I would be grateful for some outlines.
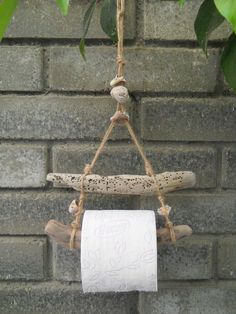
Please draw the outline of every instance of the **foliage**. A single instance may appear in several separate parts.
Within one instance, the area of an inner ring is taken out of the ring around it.
[[[209,36],[218,26],[222,24],[225,20],[228,21],[232,29],[232,33],[225,43],[221,56],[221,66],[226,80],[236,93],[236,90],[236,28],[236,0],[204,0],[198,12],[194,25],[196,36],[200,46],[207,55],[207,48]]]
[[[62,14],[62,15],[66,16],[68,12],[69,2],[69,0],[56,0],[58,6]]]
[[[12,17],[17,6],[18,0],[2,0],[0,4],[0,39],[1,41],[3,37],[6,29]]]
[[[226,20],[228,21],[232,29],[232,33],[225,43],[225,44],[221,57],[221,66],[226,79],[229,84],[234,90],[236,93],[236,12],[236,0],[203,0],[198,12],[194,25],[196,36],[200,46],[206,55],[209,37],[214,30]],[[100,23],[103,30],[114,43],[117,41],[116,18],[116,0],[90,0],[83,21],[83,35],[80,41],[79,49],[82,56],[85,60],[85,40],[97,4],[101,2],[101,8]],[[17,6],[19,0],[0,0],[0,40],[2,39],[5,32]],[[69,6],[69,0],[54,0],[62,14],[63,15],[67,15]],[[177,0],[181,7],[188,1],[186,0]]]

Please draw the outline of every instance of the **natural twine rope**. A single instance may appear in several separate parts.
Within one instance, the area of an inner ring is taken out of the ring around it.
[[[84,190],[84,180],[87,175],[92,173],[92,171],[99,157],[103,150],[105,145],[109,138],[117,122],[116,121],[111,123],[105,133],[99,146],[91,163],[85,166],[83,174],[80,179],[80,186],[81,190],[78,205],[78,210],[75,216],[75,220],[71,223],[72,229],[70,241],[70,248],[73,249],[74,247],[75,236],[80,227],[80,223],[81,217],[84,212],[84,203],[86,198],[86,194]],[[133,141],[144,162],[146,174],[152,178],[156,188],[156,195],[160,203],[163,215],[165,219],[165,225],[168,229],[170,233],[170,237],[172,242],[176,242],[176,237],[174,232],[173,225],[169,218],[169,213],[163,196],[159,188],[154,171],[151,165],[144,152],[142,147],[139,143],[137,138],[128,120],[125,123],[131,138]],[[117,34],[118,38],[117,51],[117,77],[124,76],[124,68],[125,64],[124,53],[124,48],[123,44],[124,40],[124,22],[125,4],[125,0],[117,0]],[[124,113],[126,112],[125,108],[123,104],[118,103],[116,111]]]

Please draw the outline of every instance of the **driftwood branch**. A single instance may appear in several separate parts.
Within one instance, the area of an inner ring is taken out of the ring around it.
[[[87,175],[84,180],[84,189],[86,193],[118,194],[143,195],[151,195],[155,194],[155,186],[152,179],[148,176],[130,175],[101,176],[99,175],[93,174],[91,175]],[[160,174],[156,175],[156,179],[158,183],[160,190],[163,194],[181,189],[190,188],[194,186],[196,182],[196,178],[194,173],[189,171],[180,171],[178,172],[167,172]],[[55,173],[51,173],[47,175],[47,180],[53,182],[61,184],[65,184],[70,187],[74,188],[75,190],[80,191],[80,182],[81,174],[71,174]]]
[[[72,229],[71,225],[65,225],[59,222],[54,220],[50,220],[47,224],[45,228],[45,233],[49,235],[52,239],[60,245],[68,249],[70,248],[70,238]],[[174,226],[174,230],[176,237],[177,240],[192,235],[192,230],[189,226],[185,225],[180,225],[178,226]],[[157,230],[157,241],[161,243],[162,244],[170,244],[171,242],[169,231],[167,228],[161,228]],[[75,240],[74,244],[75,244],[74,248],[76,249],[80,249],[81,243],[81,232],[79,229],[76,233]]]

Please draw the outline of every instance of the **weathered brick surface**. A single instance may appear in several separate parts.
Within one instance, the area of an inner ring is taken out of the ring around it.
[[[21,279],[26,280],[43,280],[45,276],[45,269],[47,265],[45,265],[46,257],[46,240],[41,238],[31,237],[0,237],[0,249],[1,253],[0,258],[0,280],[17,280]]]
[[[203,279],[209,279],[212,275],[212,241],[209,239],[199,239],[195,237],[189,239],[180,241],[174,246],[163,246],[159,245],[158,250],[158,280],[180,280]],[[70,251],[65,249],[55,244],[53,247],[53,273],[55,279],[65,281],[81,281],[80,260],[80,250]]]
[[[236,127],[236,105],[235,98],[231,97],[227,98],[219,98],[147,98],[142,98],[140,117],[141,115],[141,133],[143,138],[147,140],[176,141],[235,141]]]
[[[0,120],[5,122],[1,123],[0,133],[0,137],[6,139],[88,139],[101,138],[105,131],[115,110],[116,103],[109,97],[90,97],[84,96],[80,97],[70,96],[17,96],[2,96],[0,99]],[[113,133],[112,138],[121,139],[129,137],[126,129],[118,126]]]
[[[73,199],[78,198],[78,192],[69,191],[67,192],[59,192],[55,191],[49,192],[16,192],[12,193],[11,191],[0,193],[0,234],[24,234],[28,235],[33,234],[44,234],[44,228],[48,220],[55,219],[69,224],[74,218],[69,214],[68,209],[69,205]],[[91,209],[130,209],[134,208],[133,199],[132,197],[93,195],[88,195],[86,202],[86,208]]]
[[[43,88],[42,67],[43,62],[42,49],[35,47],[6,46],[2,46],[0,49],[0,66],[1,70],[0,75],[0,91],[39,91]]]
[[[196,175],[196,188],[208,188],[216,186],[216,150],[210,147],[190,146],[186,145],[170,146],[163,146],[157,145],[152,147],[146,146],[146,151],[147,155],[150,159],[157,173],[161,172],[170,171],[180,171],[178,170],[193,171]]]
[[[230,233],[235,232],[235,227],[236,213],[235,209],[236,199],[236,195],[232,193],[225,193],[219,194],[211,193],[213,194],[202,193],[196,194],[184,192],[180,194],[167,194],[167,202],[173,209],[171,213],[171,218],[176,225],[187,224],[192,228],[194,233],[218,233]],[[141,199],[140,207],[147,209],[156,209],[159,205],[155,197],[147,197]]]
[[[194,32],[194,22],[197,15],[198,10],[202,2],[201,0],[191,0],[187,1],[183,7],[180,7],[177,1],[144,0],[144,38],[147,40],[159,39],[160,40],[196,40],[196,36]],[[214,40],[226,38],[230,35],[230,27],[225,23],[215,31],[209,38]]]
[[[197,173],[197,183],[196,187],[215,187],[216,183],[216,153],[214,149],[210,148],[192,147],[179,146],[175,148],[171,147],[163,147],[159,148],[151,147],[146,147],[147,156],[150,158],[157,172],[185,170],[191,170]],[[97,162],[95,169],[95,172],[100,174],[107,175],[126,173],[133,174],[137,173],[144,174],[144,168],[143,163],[138,153],[134,147],[126,145],[111,145],[106,147],[101,157]],[[90,145],[58,145],[53,148],[53,172],[78,173],[84,172],[83,171],[84,164],[91,161],[97,147]]]
[[[47,156],[46,147],[42,145],[1,144],[0,147],[0,170],[1,174],[0,179],[0,187],[8,188],[27,187],[40,187],[45,185],[46,181],[46,168]]]
[[[222,163],[222,186],[225,188],[236,188],[236,147],[228,147],[230,148],[226,148],[223,150]]]
[[[137,312],[134,307],[136,302],[136,294],[126,293],[119,293],[113,294],[109,293],[101,294],[83,294],[80,285],[70,284],[72,285],[65,285],[58,283],[24,284],[7,284],[0,283],[0,296],[1,310],[3,314],[54,314],[76,313],[85,314],[133,314]]]
[[[145,92],[149,91],[168,92],[213,92],[216,84],[216,78],[218,70],[218,50],[214,49],[210,50],[210,55],[208,60],[200,49],[172,48],[128,48],[127,46],[125,53],[127,64],[126,70],[129,90]],[[86,65],[79,55],[79,49],[76,47],[55,47],[50,49],[49,64],[50,71],[49,76],[49,84],[51,89],[56,90],[83,91],[93,91],[108,90],[109,84],[115,73],[115,65],[114,60],[116,53],[114,48],[110,47],[89,47],[86,49],[87,59]]]
[[[226,237],[219,240],[218,255],[218,274],[219,278],[230,279],[236,279],[236,236],[231,236],[233,237]]]
[[[139,306],[140,310],[140,314],[173,314],[234,314],[236,306],[236,287],[214,288],[209,287],[207,288],[203,287],[195,288],[179,288],[174,289],[164,289],[156,293],[142,293],[140,297],[140,302]]]
[[[53,276],[56,280],[67,281],[81,281],[80,255],[80,250],[72,250],[72,251],[64,248],[54,243],[53,246]]]
[[[22,0],[19,4],[11,24],[7,32],[6,37],[13,38],[81,38],[83,34],[83,19],[85,12],[89,5],[89,1],[75,1],[77,0],[70,1],[70,8],[67,16],[63,17],[60,13],[54,0],[36,0],[32,1]],[[136,24],[135,17],[135,0],[130,0],[126,2],[126,20],[127,22],[125,26],[126,30],[126,38],[134,38],[135,34],[135,28]],[[96,38],[100,39],[107,38],[100,25],[100,5],[98,5],[93,16],[91,24],[86,38]]]
[[[110,145],[106,146],[103,152],[97,162],[93,172],[102,175],[108,175],[126,173],[134,174],[138,172],[144,172],[140,159],[136,150],[132,146],[124,145]],[[80,145],[69,144],[67,145],[55,145],[53,148],[53,172],[78,173],[83,173],[84,165],[92,160],[98,145],[95,146],[95,144],[91,145],[84,144]]]
[[[180,280],[203,279],[208,279],[212,277],[212,244],[211,240],[207,239],[199,239],[193,236],[192,238],[179,241],[176,245],[172,246],[163,246],[159,245],[158,250],[158,276],[159,280]]]

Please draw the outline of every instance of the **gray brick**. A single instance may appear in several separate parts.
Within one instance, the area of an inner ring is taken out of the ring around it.
[[[236,237],[231,236],[233,237],[226,237],[222,239],[219,240],[218,255],[218,274],[219,278],[230,279],[236,279],[236,262],[235,264],[236,258]]]
[[[210,233],[214,234],[229,233],[235,232],[236,210],[235,212],[236,202],[236,195],[231,193],[213,194],[202,193],[196,194],[191,193],[187,194],[185,193],[178,194],[171,194],[167,195],[167,202],[173,209],[171,213],[171,218],[176,225],[187,224],[193,229],[193,233]],[[141,199],[141,208],[157,210],[156,209],[159,205],[154,197],[150,197]]]
[[[235,141],[236,127],[236,103],[235,98],[230,98],[198,98],[194,99],[186,98],[143,98],[141,105],[141,133],[143,138],[148,140],[175,141]]]
[[[72,251],[64,248],[60,246],[55,243],[53,243],[53,275],[56,280],[67,281],[81,281],[80,257],[80,250],[72,250]]]
[[[6,122],[1,124],[0,137],[6,139],[88,139],[101,138],[110,122],[110,118],[113,114],[115,110],[115,105],[111,97],[90,97],[84,96],[80,97],[62,96],[17,96],[2,96],[0,99],[0,120]],[[112,139],[116,138],[123,139],[128,137],[128,131],[123,127],[119,126],[113,130]]]
[[[21,279],[28,280],[40,280],[44,279],[44,268],[47,265],[44,265],[46,245],[46,240],[41,238],[31,237],[0,237],[0,249],[1,253],[0,260],[0,280],[17,280]]]
[[[199,239],[196,237],[193,237],[176,242],[176,245],[170,246],[163,246],[159,245],[158,252],[158,276],[159,280],[180,280],[203,279],[207,279],[211,278],[212,274],[212,244],[211,240],[207,239]]]
[[[0,75],[0,91],[38,91],[43,88],[42,75],[42,66],[43,62],[42,49],[34,47],[1,46],[0,51],[0,66],[1,70]]]
[[[125,173],[134,174],[140,171],[144,172],[140,159],[136,150],[132,146],[124,145],[110,145],[106,146],[103,152],[97,162],[93,172],[101,175],[105,175],[118,174]],[[81,145],[67,144],[69,145],[55,145],[53,148],[53,172],[78,173],[82,173],[85,164],[90,163],[94,155],[98,145],[89,145],[85,144]]]
[[[191,0],[187,1],[184,7],[180,7],[177,1],[144,0],[144,39],[149,40],[196,40],[196,36],[194,32],[194,22],[199,8],[202,2],[201,0]],[[214,40],[226,38],[230,35],[230,28],[228,24],[225,23],[217,29],[210,37],[210,39]]]
[[[67,313],[70,314],[74,313],[87,314],[131,314],[135,313],[136,294],[128,293],[83,294],[80,285],[76,284],[67,285],[58,283],[43,283],[35,285],[31,284],[8,284],[0,283],[0,300],[2,313],[7,314],[45,314],[63,314]]]
[[[51,192],[31,192],[27,191],[19,192],[0,192],[0,234],[17,234],[21,235],[26,234],[26,235],[35,234],[44,234],[44,228],[48,220],[55,219],[65,223],[70,223],[73,219],[67,210],[71,201],[80,195],[76,192],[71,191],[55,192],[55,190]],[[134,208],[132,197],[114,196],[88,195],[86,202],[86,208],[90,209],[121,209]]]
[[[21,187],[40,187],[45,185],[46,181],[46,168],[47,156],[46,147],[39,145],[1,144],[0,147],[0,170],[1,174],[0,181],[0,187],[16,188]]]
[[[5,37],[14,38],[73,38],[77,39],[82,37],[83,33],[83,20],[84,14],[89,4],[88,0],[80,2],[74,0],[70,2],[69,12],[67,17],[62,17],[54,1],[52,0],[36,0],[32,1],[22,0],[19,4],[11,24],[7,32]],[[135,0],[130,0],[126,2],[126,38],[134,38],[135,34]],[[96,9],[86,38],[96,38],[100,39],[107,38],[100,25],[100,4]]]
[[[236,147],[228,147],[223,150],[222,167],[222,186],[225,188],[236,188]]]
[[[127,75],[128,85],[131,91],[175,92],[210,92],[214,91],[218,69],[218,50],[214,49],[211,50],[208,60],[200,49],[172,48],[135,48],[126,48],[125,54],[127,61],[127,66],[126,71]],[[55,47],[50,49],[49,70],[49,84],[51,89],[56,90],[83,91],[99,91],[108,89],[110,80],[114,77],[115,71],[115,48],[111,47],[87,47],[87,64],[79,57],[79,51],[77,47]]]
[[[196,175],[197,182],[195,188],[208,188],[216,186],[216,150],[210,147],[190,146],[181,145],[175,146],[163,146],[157,145],[157,148],[153,147],[146,147],[147,158],[148,157],[152,163],[157,173],[161,172],[170,171],[177,171],[182,170],[189,171],[193,171]]]
[[[191,286],[187,288],[164,289],[156,293],[141,293],[139,306],[140,310],[140,314],[177,314],[234,314],[236,306],[236,288],[234,287],[217,288],[207,287],[202,287],[192,288]]]

